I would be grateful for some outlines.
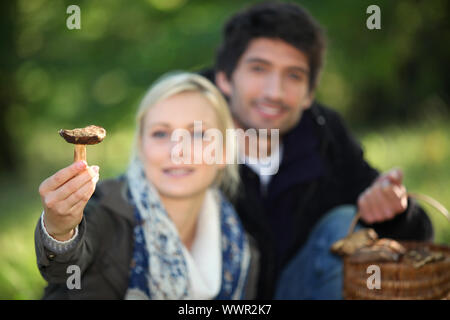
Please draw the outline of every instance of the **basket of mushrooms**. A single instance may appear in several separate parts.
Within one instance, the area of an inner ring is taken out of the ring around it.
[[[348,235],[344,238],[334,243],[331,248],[331,252],[342,256],[344,272],[343,283],[343,294],[345,299],[390,300],[441,299],[450,299],[450,246],[421,242],[398,241],[391,239],[379,238],[375,230],[368,228],[354,232],[355,226],[360,217],[359,212],[351,224]],[[425,195],[409,193],[410,198],[422,200],[434,207],[450,221],[448,211],[437,201]],[[372,277],[378,271],[379,281]]]

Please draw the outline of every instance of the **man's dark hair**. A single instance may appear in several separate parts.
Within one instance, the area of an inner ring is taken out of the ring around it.
[[[217,53],[215,71],[224,71],[229,80],[236,67],[240,58],[247,48],[251,40],[261,37],[263,38],[280,39],[300,50],[307,56],[310,70],[309,79],[309,88],[311,92],[316,87],[320,70],[322,66],[325,47],[325,37],[321,27],[307,11],[298,5],[290,3],[267,2],[267,3],[258,4],[236,14],[229,19],[223,30],[223,42]]]

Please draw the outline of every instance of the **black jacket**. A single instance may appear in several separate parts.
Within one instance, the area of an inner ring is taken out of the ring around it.
[[[276,282],[281,270],[293,256],[305,243],[314,226],[330,209],[343,204],[356,204],[358,197],[380,174],[364,160],[362,149],[345,127],[341,118],[336,112],[314,102],[311,108],[305,111],[299,124],[283,137],[283,156],[278,172],[272,177],[266,194],[262,194],[258,175],[245,165],[239,166],[242,182],[239,192],[233,203],[246,229],[257,241],[261,255],[261,262],[257,298],[262,299],[269,299],[273,297]],[[430,240],[433,235],[431,223],[424,211],[410,199],[406,212],[389,221],[373,225],[379,236],[400,239]]]

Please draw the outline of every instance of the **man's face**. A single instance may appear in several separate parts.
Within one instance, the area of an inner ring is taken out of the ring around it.
[[[312,94],[309,90],[309,68],[307,58],[300,50],[281,40],[265,38],[256,38],[249,43],[248,47],[241,57],[230,79],[227,78],[224,72],[219,72],[216,76],[216,82],[220,89],[229,97],[230,108],[237,125],[245,129],[251,128],[260,129],[280,129],[280,135],[288,131],[298,123],[304,110],[310,106],[312,99]]]

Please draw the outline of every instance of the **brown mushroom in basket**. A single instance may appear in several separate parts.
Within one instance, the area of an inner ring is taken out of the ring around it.
[[[72,130],[60,129],[59,134],[69,143],[75,144],[74,155],[74,162],[80,161],[82,160],[86,161],[86,145],[91,145],[100,143],[105,138],[106,134],[106,130],[100,126],[91,125],[84,128],[77,128]]]
[[[351,262],[394,262],[399,261],[401,257],[405,254],[406,250],[400,243],[392,239],[383,238],[378,240],[370,246],[358,248],[351,256]]]
[[[350,255],[354,253],[357,249],[368,246],[372,245],[377,239],[378,241],[378,236],[374,229],[369,228],[365,229],[361,229],[349,235],[344,238],[337,241],[332,245],[331,250],[333,253],[344,256],[345,255]]]

